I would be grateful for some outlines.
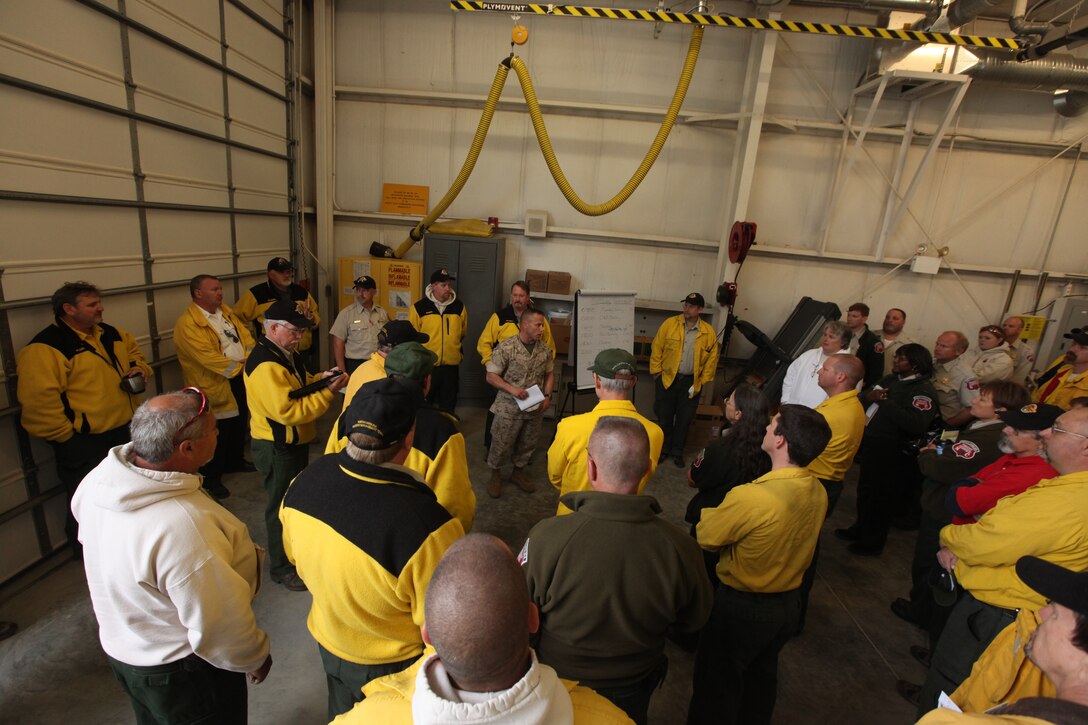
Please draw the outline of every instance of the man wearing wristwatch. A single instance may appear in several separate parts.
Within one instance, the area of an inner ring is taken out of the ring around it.
[[[501,467],[513,462],[513,472],[509,479],[522,490],[530,494],[536,487],[526,476],[524,471],[538,443],[544,412],[549,408],[554,384],[554,353],[541,339],[544,328],[544,314],[539,310],[529,307],[521,315],[518,335],[508,338],[495,347],[491,358],[486,365],[487,382],[498,390],[495,403],[490,407],[495,416],[492,428],[492,445],[487,456],[487,463],[492,472],[487,492],[493,499],[501,496],[502,480]],[[518,402],[530,398],[530,388],[536,386],[544,396],[542,403],[522,409]]]

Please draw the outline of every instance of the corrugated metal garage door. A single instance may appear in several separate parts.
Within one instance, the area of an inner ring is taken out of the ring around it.
[[[227,302],[263,277],[266,259],[290,250],[295,216],[291,130],[290,41],[281,4],[249,0],[12,0],[0,3],[0,195],[0,348],[4,377],[0,417],[0,583],[64,547],[64,501],[48,444],[28,437],[18,425],[14,353],[52,319],[48,296],[64,281],[85,279],[105,290],[105,320],[132,333],[157,371],[154,390],[175,389],[181,384],[172,341],[173,323],[188,302],[187,279],[202,272],[223,276]]]

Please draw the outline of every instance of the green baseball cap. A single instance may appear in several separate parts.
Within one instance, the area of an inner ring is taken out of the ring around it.
[[[385,370],[388,375],[398,375],[415,380],[421,381],[431,373],[438,358],[436,354],[426,348],[418,342],[410,341],[398,345],[387,354],[385,361]]]
[[[587,369],[604,378],[613,379],[619,376],[634,376],[636,372],[636,360],[630,352],[616,348],[602,350],[597,355],[593,364]]]

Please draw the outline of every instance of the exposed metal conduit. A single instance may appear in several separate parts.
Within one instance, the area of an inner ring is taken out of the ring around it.
[[[941,4],[935,0],[799,0],[789,3],[794,6],[808,6],[833,7],[856,10],[867,10],[876,11],[887,10],[928,14],[938,12]]]
[[[1020,36],[1033,35],[1041,35],[1047,32],[1050,28],[1049,23],[1043,22],[1027,22],[1025,18],[1027,10],[1027,0],[1014,0],[1009,25],[1012,30]]]
[[[1003,0],[955,0],[948,7],[944,21],[937,25],[937,21],[941,19],[940,8],[930,11],[925,18],[915,23],[912,29],[934,30],[938,32],[946,32],[954,28],[960,27],[973,20],[986,11],[994,8],[1000,4]]]
[[[225,207],[163,202],[139,201],[133,200],[26,192],[0,189],[0,200],[9,201],[54,203],[108,207],[116,207],[174,211],[186,211],[206,213],[219,213],[262,216],[287,217],[292,214],[287,211],[281,211],[231,207]]]
[[[1043,59],[1027,62],[1018,62],[982,57],[977,65],[967,70],[966,74],[979,81],[994,82],[1013,88],[1032,91],[1052,92],[1061,89],[1088,91],[1088,63],[1067,55],[1058,55],[1052,54]]]

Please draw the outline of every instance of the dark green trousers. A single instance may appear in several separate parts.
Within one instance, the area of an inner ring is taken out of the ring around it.
[[[137,666],[129,665],[107,656],[116,677],[130,697],[138,725],[245,725],[247,721],[247,693],[245,675],[216,668],[194,654],[173,663],[154,666]]]
[[[939,696],[942,691],[952,694],[970,675],[973,665],[991,642],[1003,629],[1016,620],[1018,611],[999,607],[979,601],[964,589],[954,607],[932,653],[931,664],[922,692],[917,715],[919,719],[929,711],[936,708]]]
[[[342,659],[318,644],[321,660],[327,676],[328,698],[328,717],[329,721],[352,709],[354,704],[365,699],[361,689],[367,683],[380,677],[401,672],[415,662],[418,656],[399,662],[384,664],[365,665]]]
[[[278,444],[263,440],[252,440],[251,447],[255,467],[263,474],[263,482],[267,495],[265,518],[268,541],[268,555],[272,577],[281,577],[293,572],[295,568],[286,557],[282,541],[282,525],[279,518],[279,510],[286,492],[291,482],[308,464],[309,446],[305,444],[296,445]]]

